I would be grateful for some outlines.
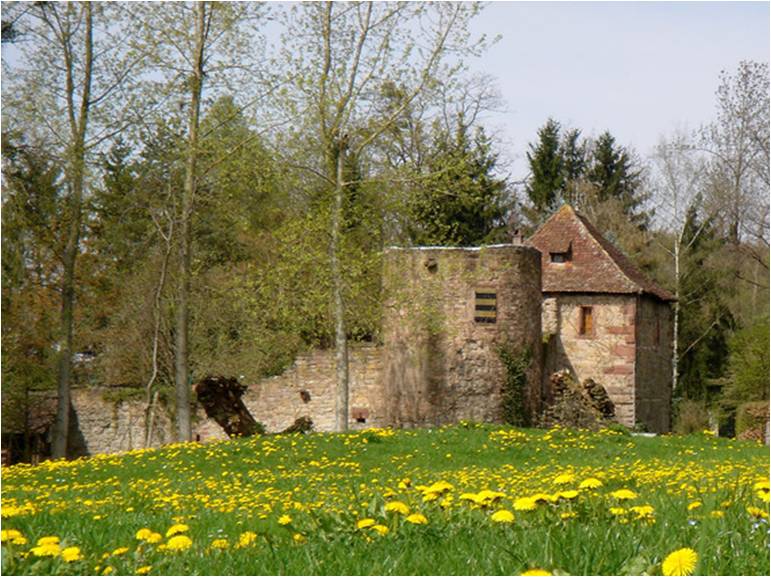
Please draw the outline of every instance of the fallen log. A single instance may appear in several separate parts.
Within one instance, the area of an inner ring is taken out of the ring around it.
[[[229,437],[247,437],[264,432],[263,428],[253,417],[242,401],[242,397],[247,388],[245,385],[240,384],[236,378],[219,376],[207,376],[194,386],[194,390],[208,417],[216,421]]]

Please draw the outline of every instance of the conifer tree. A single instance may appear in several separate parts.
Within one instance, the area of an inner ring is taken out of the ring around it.
[[[550,117],[546,123],[538,132],[538,139],[537,143],[529,145],[530,150],[527,154],[531,175],[526,187],[526,193],[532,204],[539,213],[549,212],[558,205],[560,193],[564,187],[563,158],[560,149],[560,124]]]

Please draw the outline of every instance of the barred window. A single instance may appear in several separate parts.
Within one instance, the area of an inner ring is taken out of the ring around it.
[[[482,292],[477,290],[475,293],[475,305],[474,318],[475,322],[491,324],[496,322],[497,306],[497,297],[495,292],[489,291]]]

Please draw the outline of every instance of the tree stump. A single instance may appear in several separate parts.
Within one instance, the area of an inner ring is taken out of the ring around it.
[[[240,384],[235,377],[207,376],[194,386],[197,397],[208,417],[216,421],[223,429],[229,437],[248,437],[260,433],[262,428],[251,415],[241,398],[248,387]]]

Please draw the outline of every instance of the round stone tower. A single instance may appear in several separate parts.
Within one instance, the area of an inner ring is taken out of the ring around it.
[[[530,356],[524,387],[516,393],[522,397],[521,406],[526,415],[533,417],[540,411],[541,391],[541,256],[535,248],[519,245],[497,245],[475,248],[420,247],[407,249],[393,248],[386,250],[384,261],[384,280],[385,302],[383,314],[384,370],[383,376],[386,419],[389,424],[400,427],[440,425],[461,420],[500,422],[504,420],[503,405],[508,373],[501,358],[514,357],[527,350]]]

